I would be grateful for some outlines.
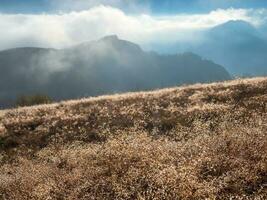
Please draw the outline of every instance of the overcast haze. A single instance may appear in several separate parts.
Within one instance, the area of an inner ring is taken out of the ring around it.
[[[230,20],[243,20],[248,22],[257,27],[263,26],[266,22],[267,12],[264,1],[213,0],[181,1],[140,1],[104,0],[100,1],[90,0],[36,0],[34,1],[2,0],[0,10],[0,29],[2,30],[0,40],[0,49],[28,46],[50,47],[55,48],[62,48],[86,41],[98,39],[106,35],[115,34],[124,39],[129,40],[144,45],[156,42],[159,43],[171,43],[175,41],[197,41],[202,39],[201,31],[226,22]]]

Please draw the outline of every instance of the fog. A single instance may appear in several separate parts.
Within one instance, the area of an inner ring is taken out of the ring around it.
[[[116,36],[109,36],[99,40],[81,44],[73,47],[60,50],[50,49],[26,48],[22,48],[5,51],[0,53],[0,65],[1,69],[0,80],[0,90],[3,93],[1,97],[2,106],[6,107],[14,105],[16,98],[20,95],[45,94],[57,101],[66,99],[70,99],[131,91],[149,90],[154,89],[175,86],[188,83],[205,82],[209,82],[221,80],[226,80],[231,78],[227,71],[222,67],[191,53],[176,55],[177,54],[164,56],[156,53],[148,52],[143,51],[140,46],[125,40],[121,40]]]
[[[191,14],[165,15],[157,16],[144,12],[145,14],[138,13],[134,14],[127,14],[118,8],[99,5],[85,10],[53,13],[33,14],[0,14],[0,29],[2,30],[0,40],[0,49],[4,49],[29,46],[37,47],[58,48],[65,48],[82,42],[94,40],[107,35],[115,34],[124,39],[135,42],[141,45],[145,45],[156,42],[167,43],[182,41],[188,41],[201,39],[196,32],[208,29],[231,20],[244,20],[258,26],[263,23],[263,16],[267,16],[265,9],[219,9],[203,14]]]

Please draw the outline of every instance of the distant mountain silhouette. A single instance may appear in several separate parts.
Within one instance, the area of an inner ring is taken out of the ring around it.
[[[108,36],[96,41],[85,43],[61,50],[36,48],[21,48],[8,50],[0,52],[0,104],[4,107],[12,105],[16,97],[21,94],[35,94],[37,93],[46,94],[56,100],[84,97],[85,96],[94,96],[119,92],[146,90],[158,88],[169,87],[187,83],[208,82],[226,80],[231,78],[229,74],[223,67],[212,62],[204,59],[192,53],[186,53],[178,55],[160,55],[156,53],[149,52],[145,52],[137,45],[128,41],[121,40],[116,36]]]
[[[249,23],[241,20],[237,20],[235,21],[229,21],[223,24],[214,27],[205,31],[202,30],[196,33],[201,39],[196,42],[195,40],[184,42],[176,42],[172,44],[165,45],[159,44],[151,44],[152,48],[163,53],[175,53],[179,52],[190,51],[215,62],[225,67],[231,74],[239,76],[247,75],[254,76],[262,76],[267,75],[267,24],[263,25],[260,27],[255,27]]]
[[[238,39],[241,36],[246,36],[257,35],[257,32],[255,28],[249,23],[245,21],[239,20],[232,20],[217,26],[213,28],[209,31],[209,35],[212,36],[217,37],[228,36],[232,35],[232,37],[230,38],[236,37],[238,37],[234,39]]]
[[[267,22],[266,22],[260,26],[259,29],[262,39],[263,37],[267,42]]]
[[[267,40],[261,37],[260,32],[250,24],[246,22],[238,20],[239,21],[230,21],[224,24],[218,26],[212,29],[207,33],[205,42],[193,50],[201,55],[213,60],[218,63],[224,65],[228,71],[234,74],[239,75],[250,74],[256,76],[267,75]]]

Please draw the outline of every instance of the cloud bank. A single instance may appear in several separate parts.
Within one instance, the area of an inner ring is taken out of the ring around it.
[[[197,39],[196,32],[206,29],[231,20],[244,20],[257,26],[266,21],[267,9],[220,9],[204,14],[191,14],[164,16],[155,16],[148,14],[128,15],[118,8],[100,5],[87,10],[55,14],[0,14],[0,28],[1,32],[0,41],[0,49],[29,46],[34,46],[58,48],[62,48],[86,41],[95,40],[106,35],[115,34],[124,39],[132,41],[140,44],[144,44],[156,41],[161,42],[183,41]]]

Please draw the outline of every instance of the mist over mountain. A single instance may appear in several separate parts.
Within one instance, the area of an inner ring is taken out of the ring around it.
[[[258,27],[261,37],[267,40],[267,22],[265,22],[265,23],[259,26],[259,29]]]
[[[145,52],[137,45],[128,41],[122,40],[114,35],[105,37],[97,41],[85,43],[61,50],[40,48],[20,48],[8,50],[0,52],[0,106],[5,107],[13,105],[15,100],[18,95],[22,94],[26,95],[39,93],[46,94],[56,100],[76,98],[121,92],[145,90],[175,86],[187,83],[208,82],[226,80],[232,78],[229,74],[223,67],[192,53],[188,53],[168,55],[163,55],[153,52]]]
[[[223,65],[232,73],[238,75],[242,75],[249,74],[254,76],[267,75],[267,61],[266,57],[267,53],[267,39],[262,38],[258,30],[248,23],[243,21],[231,21],[216,27],[207,32],[207,41],[200,46],[196,48],[196,52],[201,53],[201,55],[209,58],[214,60],[214,61]]]
[[[232,20],[214,27],[205,31],[201,31],[197,34],[201,39],[197,41],[179,42],[167,45],[152,45],[152,48],[160,51],[164,53],[169,53],[191,51],[201,56],[211,60],[225,67],[231,74],[239,76],[262,76],[267,75],[267,58],[266,60],[267,52],[267,25],[263,25],[260,27],[255,27],[250,23],[240,20]]]

